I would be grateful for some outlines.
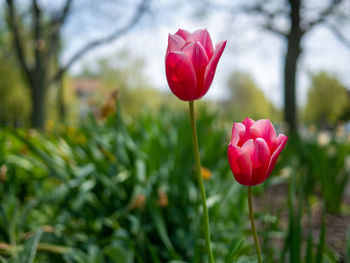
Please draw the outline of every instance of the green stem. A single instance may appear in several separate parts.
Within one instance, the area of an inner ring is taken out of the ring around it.
[[[194,152],[196,164],[196,168],[197,178],[200,190],[202,202],[204,223],[205,233],[206,245],[208,257],[210,263],[214,263],[214,259],[211,247],[210,237],[209,220],[207,205],[206,200],[206,196],[204,184],[203,179],[201,173],[201,167],[199,151],[197,134],[195,118],[194,111],[194,102],[190,100],[189,105],[190,117],[191,123],[193,140]]]
[[[253,208],[252,203],[252,193],[251,186],[248,186],[248,200],[249,210],[251,225],[252,230],[255,243],[257,255],[258,257],[258,262],[261,263],[262,263],[260,246],[259,243],[257,234],[255,225]]]

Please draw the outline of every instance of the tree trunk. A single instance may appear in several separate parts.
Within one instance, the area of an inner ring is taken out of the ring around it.
[[[285,107],[284,114],[284,118],[286,122],[289,126],[289,129],[291,133],[297,132],[297,119],[296,114],[297,110],[296,103],[296,81],[297,63],[300,53],[300,39],[296,39],[294,40],[289,40],[288,42],[287,53],[285,58],[284,75],[284,103]]]
[[[58,110],[59,120],[62,122],[64,122],[66,115],[66,108],[64,98],[64,75],[60,76],[58,83],[58,96],[57,94]]]
[[[288,43],[287,46],[287,52],[285,57],[284,74],[284,119],[289,127],[289,131],[293,134],[297,134],[297,121],[296,90],[296,82],[297,64],[301,51],[301,40],[303,33],[300,24],[301,19],[300,16],[300,0],[290,0],[291,12],[290,14],[291,18],[291,28],[287,38]]]
[[[46,91],[47,89],[45,79],[43,76],[45,75],[45,72],[42,72],[42,74],[36,74],[35,78],[34,79],[32,84],[31,82],[31,90],[32,110],[31,117],[32,125],[35,129],[36,128],[43,130],[45,125],[46,115]]]

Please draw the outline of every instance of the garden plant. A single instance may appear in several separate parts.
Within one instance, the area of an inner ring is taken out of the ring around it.
[[[302,136],[286,136],[280,125],[274,125],[269,119],[251,120],[248,115],[241,121],[223,119],[218,111],[201,100],[211,87],[217,67],[227,45],[226,41],[218,42],[215,47],[207,30],[188,31],[180,29],[174,34],[169,34],[165,60],[165,73],[171,92],[189,108],[173,110],[165,100],[157,112],[145,107],[140,114],[127,119],[122,109],[128,106],[116,96],[112,104],[116,106],[102,118],[91,113],[85,121],[69,125],[54,123],[44,132],[32,129],[0,127],[0,263],[35,263],[54,262],[77,263],[144,263],[155,262],[184,263],[215,263],[338,263],[350,262],[350,230],[346,230],[347,239],[337,247],[328,238],[334,234],[328,230],[330,216],[349,218],[349,207],[344,201],[350,171],[349,158],[350,147],[346,136],[333,135],[325,141],[320,134],[310,132]]]

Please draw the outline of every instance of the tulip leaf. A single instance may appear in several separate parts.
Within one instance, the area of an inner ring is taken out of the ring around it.
[[[243,245],[245,240],[245,237],[242,237],[230,251],[226,259],[226,263],[230,263],[235,262],[233,261],[239,252]]]
[[[34,260],[37,250],[38,245],[43,232],[43,231],[40,227],[40,229],[36,231],[32,237],[25,243],[24,248],[20,254],[20,262],[23,263],[30,263],[34,262]]]

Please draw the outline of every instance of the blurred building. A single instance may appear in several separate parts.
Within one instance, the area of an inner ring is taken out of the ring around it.
[[[83,118],[87,116],[96,106],[96,101],[94,100],[94,96],[100,91],[102,90],[103,86],[103,81],[99,79],[90,77],[79,77],[81,78],[76,78],[72,80],[72,88],[75,94],[78,101],[78,111],[79,117]]]

